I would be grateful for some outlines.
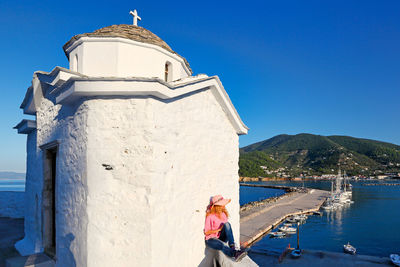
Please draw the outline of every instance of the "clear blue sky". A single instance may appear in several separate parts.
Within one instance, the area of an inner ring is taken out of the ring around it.
[[[18,135],[12,128],[23,118],[27,118],[19,108],[25,93],[30,84],[33,72],[37,70],[50,71],[56,66],[68,67],[68,63],[61,46],[74,35],[91,31],[113,24],[132,24],[130,10],[137,9],[143,20],[138,24],[157,34],[181,55],[187,58],[195,74],[203,73],[219,76],[241,117],[250,130],[248,135],[240,137],[240,147],[281,134],[311,133],[325,135],[346,135],[379,140],[400,144],[400,1],[236,1],[108,1],[0,1],[0,60],[1,98],[0,137],[1,143],[0,170],[24,171],[26,135]]]

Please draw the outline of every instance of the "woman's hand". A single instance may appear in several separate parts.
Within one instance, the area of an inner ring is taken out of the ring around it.
[[[210,230],[206,232],[205,231],[205,235],[207,235],[217,233],[221,231],[223,227],[223,225],[221,225],[221,227],[215,230]]]

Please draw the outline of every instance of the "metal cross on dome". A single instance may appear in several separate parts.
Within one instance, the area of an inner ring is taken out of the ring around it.
[[[136,8],[134,11],[130,11],[130,12],[129,14],[133,16],[133,24],[134,26],[138,26],[137,23],[138,18],[140,20],[142,19],[138,16]]]

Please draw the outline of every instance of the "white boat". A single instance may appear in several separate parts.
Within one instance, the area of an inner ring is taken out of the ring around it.
[[[292,217],[294,218],[293,219],[297,221],[295,222],[302,222],[303,221],[308,217],[304,215],[296,215]]]
[[[333,207],[334,209],[338,209],[344,206],[343,205],[342,203],[333,203]]]
[[[283,225],[287,227],[291,227],[292,225],[292,223],[284,223]]]
[[[325,205],[327,206],[322,206],[322,209],[329,210],[333,210],[334,209],[333,205]]]
[[[290,217],[285,220],[289,223],[297,223],[297,221],[298,220],[294,219],[294,217]]]
[[[351,200],[350,199],[346,199],[338,203],[341,204],[343,206],[350,204],[351,204]]]
[[[343,249],[345,253],[352,254],[352,255],[356,254],[356,248],[349,244],[349,241],[348,244],[344,245],[343,244]]]
[[[349,200],[347,195],[343,193],[340,193],[339,196],[339,202],[341,203],[345,203]]]
[[[346,197],[350,199],[352,196],[352,192],[350,191],[346,191],[342,193],[346,196]]]
[[[303,214],[302,214],[298,216],[300,219],[301,220],[306,220],[307,219],[307,215]]]
[[[332,199],[330,196],[329,199],[328,197],[321,208],[327,210],[332,210],[334,209],[332,201]]]
[[[340,193],[335,193],[333,196],[333,202],[336,203],[346,203],[349,199],[344,193],[338,192]]]
[[[286,236],[286,233],[284,232],[278,231],[276,232],[272,232],[268,233],[270,234],[270,237],[282,237]]]
[[[335,183],[334,184],[332,180],[331,187],[331,201],[334,203],[339,203],[343,204],[346,203],[351,203],[352,193],[352,187],[351,185],[347,183],[347,176],[345,171],[343,177],[339,168],[338,174],[335,179]],[[337,208],[340,206],[337,206],[333,208]]]
[[[288,227],[284,226],[282,227],[280,227],[279,230],[280,231],[287,233],[296,233],[297,229],[296,231],[296,228],[292,227]]]
[[[391,254],[390,257],[391,260],[394,265],[399,266],[400,266],[400,255],[396,254]]]

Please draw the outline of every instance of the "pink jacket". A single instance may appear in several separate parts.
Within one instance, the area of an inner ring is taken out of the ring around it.
[[[210,214],[206,217],[205,222],[204,233],[211,230],[216,230],[218,229],[224,224],[228,221],[228,219],[225,214],[226,213],[221,213],[221,218],[220,218],[215,214]],[[205,240],[207,240],[211,238],[219,238],[220,234],[220,232],[216,233],[214,233],[207,235],[205,235]]]

